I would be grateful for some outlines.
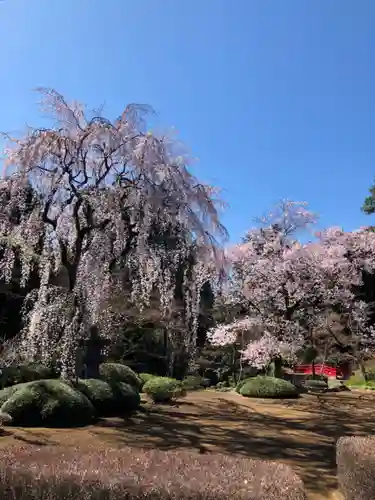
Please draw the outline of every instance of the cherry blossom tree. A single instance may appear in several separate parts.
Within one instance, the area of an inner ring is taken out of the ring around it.
[[[367,292],[362,290],[373,283],[375,272],[375,233],[366,226],[352,232],[344,232],[342,228],[334,227],[318,234],[321,251],[326,255],[324,262],[326,266],[331,267],[334,274],[334,279],[328,291],[328,301],[332,302],[331,313],[340,319],[325,325],[332,342],[336,345],[338,349],[359,364],[365,378],[366,374],[365,367],[363,362],[373,356],[375,348],[375,329],[373,319],[373,304],[368,302]],[[343,300],[334,302],[331,298],[339,292],[338,282],[341,285]]]
[[[248,313],[228,324],[220,325],[210,333],[211,342],[219,344],[238,342],[238,335],[246,336],[245,346],[242,350],[243,358],[255,366],[264,366],[271,362],[277,363],[277,372],[282,357],[292,358],[301,347],[311,343],[313,330],[324,326],[327,310],[336,310],[349,315],[352,330],[356,329],[369,346],[372,341],[374,332],[366,320],[364,303],[358,300],[352,287],[361,283],[363,268],[374,270],[375,242],[374,233],[363,231],[347,233],[335,227],[318,234],[318,242],[302,244],[290,237],[314,221],[314,217],[307,209],[305,204],[284,201],[278,213],[279,218],[267,227],[249,232],[244,242],[232,249],[229,254],[232,265],[231,283],[228,289],[227,304],[239,303]]]
[[[228,317],[225,322],[209,333],[209,339],[215,344],[238,342],[239,337],[243,359],[260,368],[272,361],[276,362],[276,372],[280,366],[281,356],[292,359],[301,345],[303,338],[300,332],[301,328],[295,321],[295,313],[301,306],[301,294],[300,283],[303,279],[302,273],[310,271],[304,260],[301,245],[290,238],[295,234],[307,229],[316,219],[316,215],[309,211],[306,203],[283,200],[270,212],[256,221],[265,227],[250,230],[241,243],[228,251],[228,258],[232,265],[231,276],[226,291],[219,299],[222,303],[221,306],[234,312],[235,317],[232,323]],[[297,265],[302,276],[292,281],[293,269]],[[310,295],[314,295],[314,290],[310,290]]]
[[[191,331],[196,331],[201,285],[209,279],[216,277],[217,264],[221,262],[220,249],[227,234],[219,219],[219,202],[216,189],[201,183],[188,171],[188,159],[177,150],[177,145],[167,137],[147,132],[145,117],[150,108],[134,105],[127,106],[120,117],[112,122],[100,116],[89,117],[84,107],[77,103],[67,103],[62,95],[51,89],[40,89],[43,110],[52,116],[54,123],[50,128],[31,130],[22,138],[9,137],[9,146],[5,151],[5,170],[0,197],[1,210],[0,233],[5,253],[0,263],[1,278],[10,281],[16,257],[21,261],[21,284],[25,287],[34,269],[39,273],[40,287],[28,295],[22,344],[28,357],[47,361],[58,348],[60,355],[62,376],[67,377],[73,374],[79,340],[86,337],[91,325],[100,325],[101,331],[110,337],[112,320],[111,298],[124,292],[124,283],[128,283],[129,299],[141,311],[149,306],[151,296],[157,293],[161,311],[166,317],[173,299],[177,272],[183,268],[184,311],[186,327]],[[19,214],[16,225],[11,217],[15,212]],[[32,201],[30,195],[29,185],[32,189]]]

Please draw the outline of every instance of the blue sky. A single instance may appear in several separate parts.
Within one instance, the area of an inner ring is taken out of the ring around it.
[[[167,0],[5,0],[0,3],[0,28],[2,71],[0,82],[0,130],[12,132],[21,131],[25,124],[43,125],[32,89],[38,86],[54,87],[68,98],[83,101],[91,108],[104,104],[107,116],[116,117],[128,102],[149,103],[159,113],[158,121],[167,127],[173,125],[194,156],[200,158],[194,169],[198,176],[223,188],[223,196],[229,204],[223,219],[234,242],[240,238],[256,216],[260,215],[281,198],[309,201],[311,209],[321,214],[320,226],[342,225],[346,231],[374,222],[374,218],[361,214],[360,207],[375,174],[375,69],[373,57],[375,46],[375,2],[370,0]]]

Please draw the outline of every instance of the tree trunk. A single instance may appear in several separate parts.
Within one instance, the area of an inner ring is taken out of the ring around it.
[[[280,357],[276,358],[274,364],[275,362],[275,372],[274,370],[275,375],[273,375],[277,378],[282,378],[283,373],[282,370],[282,359],[283,358]]]
[[[363,362],[364,361],[359,361],[359,365],[361,370],[362,375],[366,383],[368,382],[368,377],[365,366]]]
[[[282,378],[282,358],[280,357],[276,357],[270,362],[267,368],[267,372],[266,372],[268,376],[276,378]]]

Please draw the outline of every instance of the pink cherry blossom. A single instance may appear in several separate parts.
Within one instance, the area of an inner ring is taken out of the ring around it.
[[[210,195],[216,195],[215,189],[199,182],[188,170],[188,159],[180,154],[174,155],[175,145],[167,137],[146,133],[145,114],[150,108],[133,105],[127,106],[119,118],[112,122],[100,116],[88,117],[84,107],[76,103],[69,104],[59,93],[49,89],[40,89],[43,109],[54,117],[55,126],[48,129],[31,130],[22,138],[9,138],[10,145],[5,151],[7,170],[0,189],[1,218],[0,223],[0,238],[6,249],[0,267],[1,278],[11,280],[16,254],[21,262],[21,285],[27,284],[33,270],[39,271],[40,289],[33,296],[33,306],[27,315],[22,344],[31,358],[50,357],[56,349],[60,349],[64,374],[71,372],[74,361],[75,346],[91,324],[101,324],[102,333],[112,336],[111,303],[114,296],[123,297],[123,308],[128,307],[129,301],[142,312],[150,306],[151,297],[157,295],[163,316],[168,317],[174,298],[177,271],[183,268],[184,311],[180,322],[186,330],[186,337],[194,345],[202,286],[208,279],[215,280],[221,264],[221,245],[227,234],[219,219],[219,207]]]
[[[375,268],[375,233],[364,230],[348,233],[336,227],[317,233],[318,241],[306,245],[292,239],[293,231],[302,230],[316,219],[305,209],[296,211],[296,203],[282,203],[281,209],[270,212],[271,225],[265,228],[252,230],[247,233],[244,243],[231,248],[227,253],[231,263],[231,284],[226,291],[233,296],[232,300],[227,299],[227,303],[238,301],[247,311],[247,316],[216,327],[208,336],[213,344],[235,343],[240,333],[246,333],[246,346],[242,352],[245,359],[255,366],[267,364],[273,357],[288,353],[291,358],[308,340],[311,330],[322,326],[325,312],[339,307],[349,315],[352,330],[361,336],[368,345],[374,345],[375,332],[367,323],[364,303],[358,300],[353,291],[353,285],[361,285],[363,269],[373,272]],[[274,217],[282,213],[282,220],[276,224]],[[270,222],[269,217],[263,220]],[[254,328],[256,322],[259,328]],[[264,333],[259,335],[259,329]]]

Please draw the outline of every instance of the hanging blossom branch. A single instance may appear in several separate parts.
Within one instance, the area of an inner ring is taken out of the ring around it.
[[[131,300],[142,308],[148,307],[152,291],[158,290],[162,310],[166,315],[173,295],[176,273],[188,258],[193,244],[196,258],[191,273],[185,277],[183,286],[186,293],[186,314],[195,328],[199,307],[199,288],[203,282],[216,276],[220,255],[221,242],[226,239],[226,232],[219,220],[218,204],[213,200],[216,190],[200,183],[189,171],[186,157],[174,153],[176,146],[166,137],[158,137],[145,131],[144,115],[150,109],[130,104],[114,123],[98,115],[88,119],[83,106],[76,103],[68,104],[60,94],[50,89],[40,89],[43,110],[52,114],[56,124],[53,128],[33,130],[21,139],[8,137],[10,145],[6,152],[6,170],[0,194],[0,201],[3,216],[0,221],[0,234],[6,250],[0,264],[1,278],[10,281],[16,257],[20,259],[23,285],[27,282],[33,269],[39,273],[40,288],[27,317],[27,324],[23,335],[24,345],[31,357],[50,357],[57,345],[62,349],[63,373],[67,376],[73,370],[75,346],[90,324],[99,323],[103,303],[109,303],[112,291],[122,283],[118,277],[125,270],[131,285]],[[155,231],[167,237],[174,232],[177,242],[172,248],[155,241]],[[26,206],[30,196],[32,191],[32,208]],[[19,215],[16,224],[13,216],[16,211]]]

